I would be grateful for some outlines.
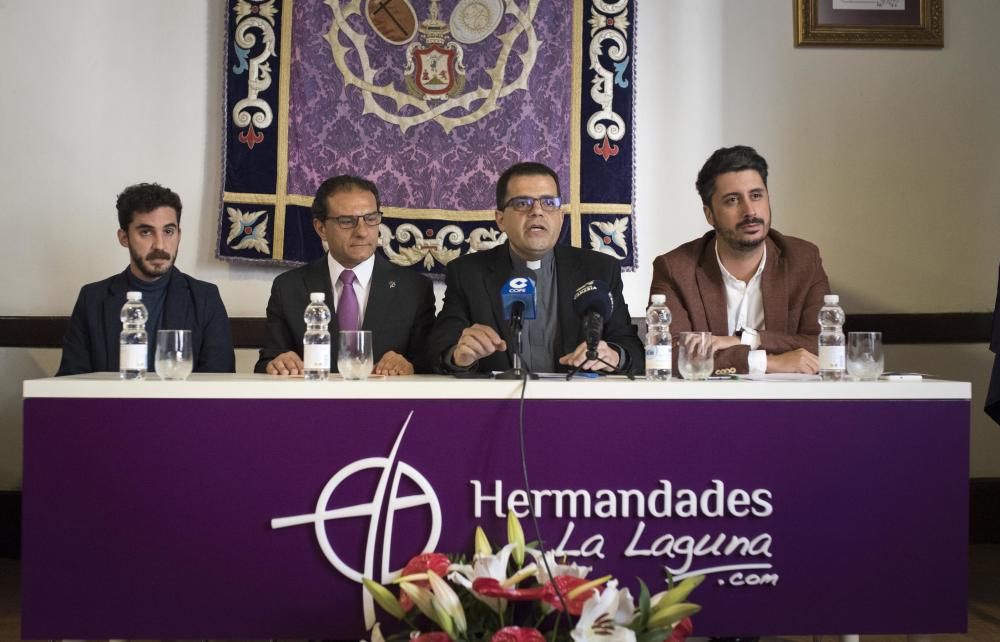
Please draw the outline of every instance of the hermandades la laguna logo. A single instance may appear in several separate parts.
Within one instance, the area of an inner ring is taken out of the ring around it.
[[[767,518],[773,514],[772,493],[766,489],[727,488],[722,480],[712,480],[705,489],[675,488],[670,480],[658,480],[658,485],[648,489],[535,489],[505,488],[502,480],[483,481],[470,479],[473,517],[479,519],[488,514],[504,520],[509,510],[521,519],[533,515],[548,522],[564,522],[562,537],[554,551],[557,557],[605,559],[609,554],[627,558],[657,558],[674,581],[697,575],[717,575],[718,585],[741,586],[775,586],[780,576],[772,571],[771,534],[765,533],[749,536],[720,533],[697,535],[647,532],[647,520],[658,525],[671,518],[698,518],[701,525],[705,518]],[[387,456],[373,455],[347,464],[334,472],[320,493],[313,512],[271,518],[272,529],[311,525],[324,556],[334,569],[360,586],[364,576],[383,583],[393,581],[401,571],[390,567],[390,550],[396,537],[392,529],[397,516],[412,509],[426,513],[430,528],[425,542],[402,542],[414,549],[405,551],[405,558],[435,549],[444,526],[444,513],[432,482],[405,460],[401,441],[413,417],[413,410],[406,417]],[[352,519],[367,520],[368,526],[361,569],[341,557],[333,547],[327,534],[327,523]],[[349,505],[330,505],[336,490],[351,478],[366,471],[378,472],[378,481],[371,498]],[[635,519],[629,542],[610,542],[607,532],[576,533],[576,520],[586,519],[588,526],[606,520]],[[375,612],[370,592],[361,589],[366,627],[374,624]],[[409,483],[410,490],[402,490],[404,480]]]
[[[727,489],[722,480],[712,480],[709,488],[698,491],[687,488],[674,488],[670,480],[659,480],[659,487],[648,490],[633,489],[534,489],[529,492],[522,489],[512,489],[505,493],[502,480],[493,480],[489,486],[478,480],[471,480],[475,518],[490,514],[502,519],[510,510],[519,518],[530,516],[567,520],[559,543],[555,550],[557,556],[604,559],[610,553],[606,536],[601,533],[578,534],[573,519],[636,519],[631,539],[621,552],[622,558],[646,557],[662,559],[665,571],[676,580],[697,575],[721,575],[716,580],[719,585],[743,586],[776,585],[780,576],[772,570],[771,534],[764,533],[748,536],[717,533],[698,536],[648,533],[646,521],[673,518],[765,518],[773,515],[772,494],[768,489]],[[717,564],[721,560],[735,563]]]

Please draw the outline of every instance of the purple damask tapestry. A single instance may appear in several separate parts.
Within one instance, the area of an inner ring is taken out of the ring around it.
[[[337,174],[356,174],[373,180],[379,188],[384,216],[380,228],[380,250],[389,261],[440,276],[449,262],[462,254],[491,248],[505,240],[494,221],[496,178],[513,163],[529,160],[545,163],[558,173],[566,215],[560,242],[591,248],[618,258],[625,270],[636,266],[633,200],[634,157],[635,0],[236,0],[227,7],[226,105],[223,158],[223,188],[217,256],[225,260],[299,264],[320,257],[324,250],[310,222],[309,206],[321,181]]]

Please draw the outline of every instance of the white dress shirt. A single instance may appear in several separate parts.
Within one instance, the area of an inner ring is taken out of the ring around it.
[[[748,358],[748,369],[751,374],[765,373],[767,362],[766,351],[757,349],[760,343],[758,331],[765,329],[764,314],[761,287],[761,277],[766,261],[766,244],[757,270],[747,283],[733,276],[724,266],[719,255],[716,242],[715,253],[725,286],[727,311],[728,335],[733,336],[740,330],[750,330],[754,332],[744,332],[741,337],[741,343],[750,347]]]
[[[353,268],[351,268],[355,275],[353,286],[358,303],[359,311],[359,317],[358,321],[360,329],[364,319],[367,305],[367,301],[370,290],[374,264],[374,254],[367,259]],[[331,254],[327,253],[334,300],[331,304],[332,309],[336,312],[344,285],[340,281],[340,275],[346,269]]]

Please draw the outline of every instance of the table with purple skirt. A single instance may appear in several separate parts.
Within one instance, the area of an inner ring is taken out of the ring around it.
[[[497,545],[506,543],[506,514],[519,515],[527,536],[600,576],[611,574],[636,595],[640,578],[656,593],[672,579],[705,574],[706,580],[689,598],[704,608],[694,619],[695,635],[896,634],[966,631],[970,383],[942,381],[889,382],[549,380],[517,382],[423,376],[323,383],[259,375],[193,375],[185,382],[121,381],[111,373],[25,381],[22,577],[22,635],[27,638],[367,638],[366,623],[391,621],[363,592],[362,576],[388,583],[414,554],[429,550],[471,556],[476,525]]]

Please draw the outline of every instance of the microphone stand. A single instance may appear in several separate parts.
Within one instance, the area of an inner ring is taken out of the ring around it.
[[[538,379],[538,375],[534,373],[522,366],[522,356],[523,312],[523,304],[519,305],[515,305],[512,311],[510,324],[512,333],[514,337],[513,367],[495,376],[495,379],[505,380]]]
[[[596,361],[610,368],[610,371],[600,371],[601,373],[627,376],[629,380],[635,380],[635,375],[631,372],[627,372],[611,364],[600,357],[598,351],[598,345],[600,341],[600,332],[588,333],[586,344],[587,343],[586,359],[584,363],[588,361]],[[566,377],[566,381],[571,380],[573,376],[582,370],[582,365],[571,368]],[[603,318],[601,322],[603,325]]]

